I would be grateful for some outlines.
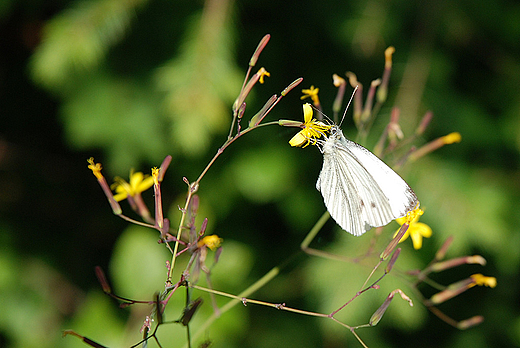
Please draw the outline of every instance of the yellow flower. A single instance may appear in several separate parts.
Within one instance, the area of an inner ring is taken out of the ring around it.
[[[444,144],[448,144],[459,143],[461,140],[461,134],[457,132],[454,132],[442,137],[442,141]]]
[[[141,172],[135,172],[131,171],[130,176],[130,183],[127,182],[121,178],[117,177],[113,180],[117,181],[110,187],[117,193],[114,195],[114,199],[119,202],[125,199],[129,196],[133,196],[137,195],[151,187],[154,182],[153,176],[145,175]]]
[[[406,222],[410,225],[407,230],[399,242],[402,242],[410,236],[412,240],[414,248],[417,250],[422,247],[422,238],[429,238],[432,234],[432,229],[426,224],[418,222],[420,216],[422,215],[423,211],[419,209],[415,209],[417,211],[411,219],[407,219],[407,216],[399,218],[395,220],[401,225]],[[398,233],[399,229],[394,236]]]
[[[473,274],[470,278],[474,281],[474,285],[483,286],[487,286],[492,288],[496,287],[497,283],[497,281],[495,277],[488,277],[481,274]]]
[[[302,92],[304,94],[301,98],[302,100],[306,98],[310,97],[315,105],[319,105],[320,103],[318,95],[319,89],[320,88],[315,88],[313,85],[309,88],[311,89],[303,89]]]
[[[211,235],[205,237],[196,244],[199,248],[203,246],[207,246],[209,249],[214,250],[220,246],[220,245],[223,241],[223,239],[218,237],[217,235]]]
[[[103,177],[103,175],[101,173],[102,167],[101,163],[95,163],[93,157],[92,157],[88,159],[88,164],[89,162],[88,168],[92,170],[93,174],[95,175],[97,179],[102,179]]]
[[[385,50],[385,69],[390,69],[392,66],[392,56],[395,52],[395,49],[392,45]]]
[[[310,143],[315,144],[316,142],[315,138],[319,138],[327,131],[332,127],[312,118],[313,114],[313,110],[309,103],[303,105],[304,118],[304,122],[302,126],[303,129],[292,138],[289,142],[290,145],[294,147],[306,147]]]
[[[159,185],[159,178],[158,180],[159,173],[159,169],[157,167],[153,167],[151,170],[152,174],[153,182],[155,185]]]
[[[262,67],[257,73],[259,76],[259,81],[262,85],[264,82],[264,76],[270,77],[270,73],[266,71],[266,69]]]
[[[337,74],[333,74],[333,85],[336,87],[340,87],[340,86],[345,84],[346,83],[345,79],[344,79],[338,75]]]

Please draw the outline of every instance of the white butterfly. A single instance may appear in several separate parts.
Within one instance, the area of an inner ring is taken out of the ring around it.
[[[404,216],[418,205],[418,200],[415,194],[408,184],[395,172],[380,159],[362,146],[345,138],[341,130],[336,124],[330,127],[330,135],[323,140],[316,140],[323,155],[323,166],[315,187],[321,192],[327,209],[332,217],[342,229],[356,236],[360,236],[373,227],[384,226],[393,220]]]

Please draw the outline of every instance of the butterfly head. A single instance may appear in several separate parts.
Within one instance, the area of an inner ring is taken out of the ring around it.
[[[330,142],[334,142],[338,141],[341,142],[345,140],[345,137],[341,129],[338,125],[332,125],[329,131],[329,134],[326,138],[326,140]]]

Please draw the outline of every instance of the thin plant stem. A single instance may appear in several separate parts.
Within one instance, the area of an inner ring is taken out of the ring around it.
[[[174,247],[172,259],[170,268],[169,268],[167,276],[167,283],[166,281],[167,286],[171,285],[171,278],[175,264],[178,248],[180,243],[179,242],[181,235],[186,215],[186,212],[189,206],[193,192],[191,185],[188,191],[188,197],[187,195],[185,206],[182,212],[178,230]]]
[[[156,228],[155,226],[148,223],[143,222],[136,220],[133,219],[125,215],[121,214],[116,214],[122,219],[134,224],[145,227],[150,228]]]
[[[307,250],[309,245],[330,217],[330,213],[326,210],[324,213],[309,232],[305,238],[302,242],[300,246],[302,250],[306,251]]]
[[[272,269],[261,278],[254,283],[238,295],[240,299],[248,296],[255,292],[266,284],[274,278],[279,274],[279,267],[275,267]],[[207,329],[218,317],[214,312],[199,328],[196,333],[192,337],[194,341],[201,335],[205,333]],[[226,312],[241,302],[242,300],[232,299],[220,309],[220,315]],[[183,347],[187,347],[186,345]]]
[[[263,124],[259,124],[248,128],[231,138],[226,140],[222,146],[218,149],[216,153],[201,173],[195,182],[188,184],[189,188],[184,208],[182,210],[181,216],[174,246],[170,270],[168,271],[167,280],[167,285],[171,285],[171,278],[176,261],[179,242],[184,224],[185,219],[187,211],[193,195],[197,190],[200,182],[210,168],[227,147],[230,145],[240,137],[261,126],[274,125],[278,125],[278,121],[274,121]]]
[[[254,304],[261,305],[295,313],[301,314],[318,317],[329,317],[329,315],[321,313],[313,312],[294,308],[288,307],[282,303],[273,303],[257,300],[247,298],[234,295],[220,291],[207,288],[195,285],[192,286],[192,288],[207,292],[218,295],[230,298],[241,301],[245,306],[248,304]]]
[[[302,251],[309,255],[315,256],[322,257],[326,259],[339,261],[346,262],[356,262],[353,258],[337,255],[309,247],[309,245],[330,217],[330,213],[326,210],[324,213],[309,232],[305,238],[300,245]]]
[[[374,267],[369,275],[361,287],[361,289],[365,288],[366,284],[368,283],[370,279],[379,267],[383,261],[384,260],[380,258],[378,262]]]

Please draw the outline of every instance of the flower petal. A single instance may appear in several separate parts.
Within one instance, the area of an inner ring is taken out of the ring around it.
[[[410,232],[410,235],[413,243],[414,249],[419,250],[417,249],[421,249],[422,245],[422,240],[423,236],[416,230]]]
[[[154,184],[154,180],[152,176],[146,176],[139,184],[136,188],[137,193],[138,192],[142,192],[145,191],[150,188]]]
[[[311,122],[312,121],[313,111],[313,110],[310,104],[308,103],[307,103],[303,105],[304,119],[305,124],[307,124]]]
[[[126,191],[113,195],[113,198],[118,202],[119,202],[127,198],[128,195]]]
[[[395,221],[399,223],[401,225],[405,223],[406,222],[406,218],[405,216],[400,218],[395,219]]]
[[[427,238],[431,237],[432,233],[432,229],[428,225],[424,223],[419,222],[415,224],[414,225],[414,226],[423,237]]]
[[[144,176],[145,175],[141,172],[133,172],[135,173],[131,173],[129,181],[130,185],[132,188],[132,189],[137,191],[136,189],[142,181]]]
[[[289,142],[289,144],[293,147],[300,147],[304,145],[308,140],[303,134],[303,131],[301,131],[294,135]]]

